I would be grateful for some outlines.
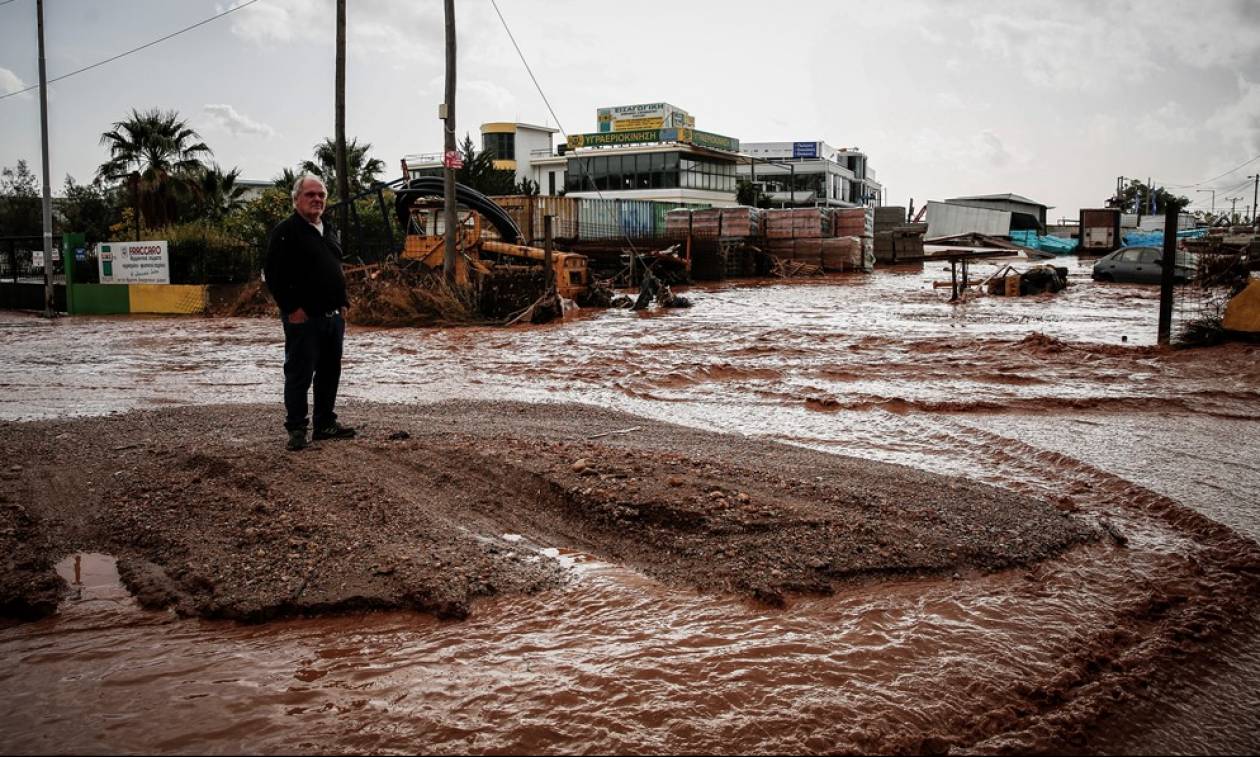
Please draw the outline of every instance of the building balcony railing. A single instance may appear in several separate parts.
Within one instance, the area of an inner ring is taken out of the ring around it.
[[[442,164],[443,152],[431,153],[409,154],[403,156],[403,160],[409,165],[417,166],[422,164],[437,163]]]

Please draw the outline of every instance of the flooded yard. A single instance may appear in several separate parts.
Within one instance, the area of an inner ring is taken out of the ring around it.
[[[0,629],[0,751],[12,753],[123,752],[647,753],[994,752],[1192,753],[1253,752],[1260,746],[1260,615],[1254,590],[1260,575],[1260,346],[1238,344],[1183,351],[1154,348],[1158,289],[1091,282],[1088,262],[1065,257],[1072,285],[1061,294],[948,303],[941,266],[804,281],[746,282],[691,288],[695,308],[681,311],[586,311],[568,322],[506,329],[348,329],[340,414],[372,439],[417,424],[416,406],[463,401],[579,404],[713,432],[953,476],[1054,504],[1107,536],[1031,566],[940,575],[892,574],[771,606],[735,592],[691,590],[569,541],[540,541],[502,514],[463,526],[474,535],[563,571],[565,585],[536,593],[478,598],[466,620],[441,620],[424,613],[370,612],[241,624],[141,609],[121,585],[111,556],[95,554],[64,555],[59,570],[74,590],[54,617]],[[43,319],[2,312],[0,329],[0,434],[15,434],[25,424],[193,406],[237,405],[276,431],[262,443],[282,447],[281,326],[270,319],[112,318]],[[248,436],[232,429],[188,428],[189,437]]]

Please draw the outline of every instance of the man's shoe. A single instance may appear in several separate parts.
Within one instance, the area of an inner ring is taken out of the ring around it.
[[[312,437],[315,440],[340,439],[346,439],[355,437],[357,432],[354,428],[341,425],[334,421],[332,424],[315,430]]]
[[[289,432],[289,438],[286,447],[289,451],[297,451],[308,447],[310,443],[307,439],[305,429],[293,430]]]

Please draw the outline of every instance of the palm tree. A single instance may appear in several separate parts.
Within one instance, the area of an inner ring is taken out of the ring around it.
[[[201,160],[210,156],[212,151],[174,110],[166,111],[155,108],[142,113],[134,109],[128,119],[114,123],[112,129],[102,134],[100,143],[109,148],[110,159],[97,170],[97,177],[106,181],[127,181],[140,212],[150,227],[164,226],[177,218],[179,201],[192,194],[193,179],[203,167]]]
[[[217,163],[212,166],[204,168],[197,177],[195,185],[198,205],[203,218],[214,221],[220,221],[229,213],[243,205],[242,195],[247,191],[245,187],[235,185],[240,172],[238,167],[225,174]]]
[[[385,165],[380,159],[368,158],[367,154],[371,147],[371,143],[358,144],[356,139],[351,139],[346,146],[346,160],[348,167],[350,193],[353,195],[371,187],[375,182],[376,176],[384,171]],[[330,192],[336,192],[336,142],[327,138],[314,147],[314,161],[304,161],[301,166],[302,170],[321,178]]]
[[[287,192],[291,190],[296,181],[299,174],[290,168],[284,168],[281,173],[272,178],[273,186],[277,188],[283,189]]]

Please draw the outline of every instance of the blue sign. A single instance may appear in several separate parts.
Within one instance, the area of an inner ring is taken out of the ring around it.
[[[793,158],[818,158],[817,142],[793,142]]]
[[[76,261],[81,262],[85,262],[87,258],[87,253],[86,249],[82,247],[75,248],[75,257]]]

